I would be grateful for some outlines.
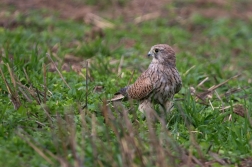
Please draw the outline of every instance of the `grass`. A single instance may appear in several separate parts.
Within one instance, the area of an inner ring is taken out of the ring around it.
[[[137,26],[132,23],[125,23],[121,20],[113,21],[118,28],[104,30],[105,37],[89,39],[85,36],[92,31],[92,26],[69,20],[62,20],[54,16],[47,16],[45,11],[32,11],[26,15],[19,14],[15,19],[17,25],[14,27],[0,28],[1,66],[0,95],[0,122],[0,166],[75,166],[184,166],[196,165],[201,166],[209,163],[215,166],[236,166],[244,159],[251,157],[252,125],[251,119],[252,103],[251,75],[252,41],[252,22],[229,18],[210,19],[199,15],[193,15],[184,25],[174,18],[172,25],[168,19],[163,18],[141,23]],[[177,51],[177,67],[181,74],[183,82],[183,88],[176,97],[175,109],[165,117],[153,122],[147,114],[144,120],[143,115],[137,111],[137,102],[124,102],[114,105],[106,105],[106,100],[111,98],[118,89],[135,80],[142,70],[146,68],[151,60],[145,56],[151,46],[157,43],[166,43],[172,45]],[[65,55],[73,55],[89,60],[88,76],[84,67],[79,74],[71,70],[67,72],[61,69]],[[62,78],[56,71],[52,72],[51,61],[45,54],[49,53],[57,65],[67,84],[63,82]],[[227,80],[238,74],[242,75],[231,80],[209,93],[206,90]],[[244,106],[237,111],[245,113],[244,118],[236,114],[238,104]],[[190,88],[196,90],[196,94],[191,94]],[[93,91],[98,86],[102,87],[100,91]],[[88,77],[88,91],[86,91],[86,81]],[[83,109],[86,103],[86,96],[88,106]],[[205,78],[208,78],[204,83],[200,84]]]

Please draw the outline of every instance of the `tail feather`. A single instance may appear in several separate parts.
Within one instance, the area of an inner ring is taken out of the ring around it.
[[[128,99],[127,90],[128,87],[125,87],[121,89],[120,88],[119,92],[115,93],[112,99],[111,100],[107,100],[110,102],[122,100],[127,100]]]
[[[119,91],[123,96],[127,97],[128,96],[127,91],[128,87],[124,87],[123,89],[122,87]]]

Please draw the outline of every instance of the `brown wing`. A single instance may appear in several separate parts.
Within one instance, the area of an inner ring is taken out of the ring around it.
[[[149,95],[152,91],[153,90],[153,86],[149,76],[145,73],[143,73],[135,82],[135,83],[129,86],[127,90],[127,93],[129,97],[133,99],[137,99],[139,100],[144,98]]]

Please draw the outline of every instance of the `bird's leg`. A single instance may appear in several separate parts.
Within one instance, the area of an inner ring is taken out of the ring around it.
[[[160,103],[159,104],[159,112],[162,116],[164,118],[166,114],[166,110],[165,105],[164,105]]]
[[[172,111],[174,105],[172,99],[168,101],[166,101],[165,106],[165,110],[167,113],[171,111]]]
[[[141,101],[140,102],[138,109],[140,112],[145,113],[145,114],[151,116],[149,117],[154,119],[155,118],[155,114],[156,110],[155,112],[154,107],[150,100],[146,99]]]
[[[149,111],[150,110],[154,110],[154,108],[153,104],[147,99],[145,100],[140,101],[139,105],[138,110],[143,113]]]

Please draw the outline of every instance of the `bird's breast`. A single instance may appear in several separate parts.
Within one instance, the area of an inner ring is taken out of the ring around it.
[[[162,103],[167,99],[173,98],[173,97],[176,92],[177,86],[181,83],[181,79],[179,74],[176,68],[166,68],[163,66],[152,66],[152,69],[149,74],[151,79],[154,86],[154,90],[151,96],[152,99],[161,103]]]

